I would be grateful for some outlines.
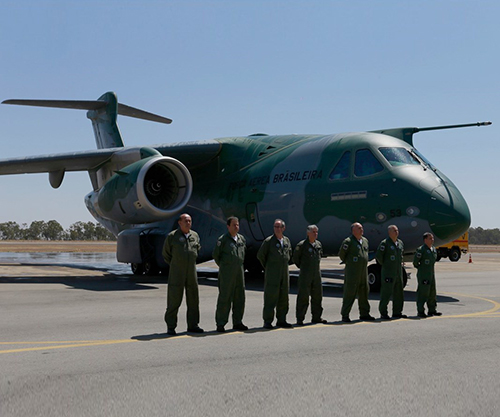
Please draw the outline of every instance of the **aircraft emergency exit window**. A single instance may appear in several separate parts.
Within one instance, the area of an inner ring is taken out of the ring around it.
[[[331,173],[329,177],[330,180],[336,180],[348,178],[349,174],[350,158],[350,151],[346,151],[343,155]]]
[[[393,166],[410,165],[414,164],[415,165],[419,165],[419,162],[407,149],[400,147],[393,148],[385,147],[378,148],[382,154],[389,163]]]
[[[384,169],[381,163],[380,163],[369,149],[362,149],[357,151],[355,160],[354,173],[356,177],[363,177],[375,174],[383,170]]]

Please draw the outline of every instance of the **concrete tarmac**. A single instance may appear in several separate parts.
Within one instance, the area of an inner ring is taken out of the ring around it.
[[[438,309],[444,316],[425,319],[416,318],[414,271],[405,292],[407,320],[341,323],[342,281],[335,278],[341,268],[336,257],[324,262],[324,316],[329,324],[270,330],[262,330],[262,282],[252,279],[247,282],[245,322],[251,329],[246,332],[215,333],[214,318],[218,286],[210,263],[199,270],[201,325],[208,332],[202,335],[186,335],[185,305],[180,310],[178,336],[167,337],[164,321],[166,283],[162,280],[109,274],[104,271],[57,265],[0,264],[0,416],[146,416],[157,415],[194,416],[296,416],[500,416],[500,254],[496,253],[473,254],[473,263],[467,263],[468,257],[455,264],[443,259],[437,264]],[[289,321],[295,324],[296,279],[292,278]],[[378,294],[370,294],[372,315],[378,317]],[[350,317],[357,318],[356,303]]]

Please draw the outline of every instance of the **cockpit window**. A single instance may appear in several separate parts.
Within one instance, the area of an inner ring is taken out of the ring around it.
[[[383,170],[383,167],[373,154],[369,149],[362,149],[355,152],[356,154],[354,172],[355,176],[359,177],[363,177],[375,174]]]
[[[329,177],[330,180],[336,180],[348,178],[349,174],[350,156],[350,151],[346,151],[343,155],[331,173]]]
[[[416,157],[409,152],[406,148],[398,147],[382,147],[378,149],[382,154],[392,166],[411,165],[419,165],[420,163]]]

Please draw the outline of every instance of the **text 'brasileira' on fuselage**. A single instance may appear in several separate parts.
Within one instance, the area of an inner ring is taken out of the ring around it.
[[[118,103],[115,93],[107,92],[97,100],[87,101],[57,100],[5,100],[5,104],[84,109],[93,126],[97,150],[5,159],[0,161],[0,175],[47,172],[52,187],[59,188],[67,171],[88,171],[93,189],[85,198],[85,204],[96,220],[118,237],[117,256],[118,261],[132,264],[134,272],[153,274],[166,267],[161,251],[166,234],[177,227],[177,216],[183,212],[189,213],[203,245],[197,262],[209,261],[217,238],[226,231],[225,218],[236,215],[240,220],[240,230],[247,238],[247,270],[257,270],[261,268],[255,256],[264,238],[271,234],[274,220],[281,217],[287,224],[286,232],[293,245],[304,238],[307,224],[318,225],[325,255],[336,255],[343,239],[350,234],[350,224],[361,221],[373,252],[391,224],[397,225],[407,253],[412,253],[421,243],[423,233],[429,231],[435,235],[437,244],[445,243],[459,236],[469,228],[471,218],[467,204],[454,183],[428,161],[413,145],[413,136],[416,132],[492,124],[488,122],[420,128],[400,128],[329,135],[278,135],[256,134],[248,136],[223,138],[197,142],[172,143],[126,148],[116,122],[117,114],[168,124],[170,119]]]

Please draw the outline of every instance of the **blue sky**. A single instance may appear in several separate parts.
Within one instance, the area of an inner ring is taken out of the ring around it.
[[[171,126],[122,117],[118,120],[126,146],[198,140],[263,132],[271,134],[300,133],[333,133],[410,126],[420,127],[491,120],[491,127],[420,133],[415,136],[415,146],[459,186],[472,212],[472,225],[487,228],[500,227],[499,158],[500,100],[499,1],[259,1],[43,1],[3,0],[0,5],[0,100],[19,98],[97,99],[105,91],[116,91],[121,102],[172,118]],[[0,110],[0,158],[95,149],[91,125],[83,111],[33,108],[1,105]],[[84,207],[83,198],[91,189],[87,173],[68,173],[60,189],[52,190],[46,174],[0,177],[3,199],[0,222],[13,220],[19,223],[55,219],[65,227],[76,221],[94,220]]]

